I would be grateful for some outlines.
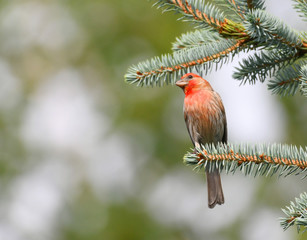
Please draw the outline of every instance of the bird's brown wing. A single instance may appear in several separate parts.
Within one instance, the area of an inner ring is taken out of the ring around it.
[[[227,143],[228,140],[227,121],[224,106],[222,111],[223,113],[224,132],[223,134],[222,141],[223,143]]]
[[[195,136],[192,135],[193,129],[193,123],[189,117],[188,113],[184,107],[184,118],[188,132],[192,142],[195,147]]]

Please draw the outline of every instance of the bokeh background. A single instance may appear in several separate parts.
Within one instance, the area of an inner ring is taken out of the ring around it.
[[[13,0],[9,1],[1,0],[0,5],[0,149],[0,240],[147,240],[166,239],[170,240],[207,239],[221,240],[296,239],[307,239],[306,234],[298,234],[294,228],[283,232],[277,219],[283,215],[281,209],[306,189],[306,180],[294,176],[283,178],[245,177],[239,172],[234,175],[222,175],[226,203],[212,210],[208,209],[205,176],[183,165],[182,157],[192,146],[184,123],[182,110],[183,92],[174,86],[159,88],[139,88],[126,84],[123,77],[128,66],[157,55],[170,52],[171,44],[180,34],[194,29],[188,24],[175,20],[179,17],[171,13],[165,14],[152,7],[152,3],[142,0],[93,0],[89,1],[73,0]],[[229,141],[254,143],[279,142],[307,146],[307,100],[300,96],[282,98],[271,95],[265,84],[258,83],[253,86],[242,86],[230,77],[242,54],[231,63],[205,77],[220,94],[224,102],[228,119]],[[307,25],[299,19],[289,0],[278,1],[269,0],[266,5],[269,11],[297,29],[306,31]]]

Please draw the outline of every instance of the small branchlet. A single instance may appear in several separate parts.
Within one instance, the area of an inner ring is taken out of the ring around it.
[[[223,39],[217,44],[216,42],[198,46],[194,46],[193,48],[186,48],[182,50],[174,52],[173,55],[164,55],[160,58],[156,57],[148,61],[142,62],[135,66],[129,68],[125,78],[128,83],[135,83],[139,86],[160,86],[171,83],[173,84],[179,77],[188,72],[195,71],[208,73],[214,65],[217,68],[229,60],[229,55],[232,56],[238,52],[245,42],[244,40]]]
[[[294,8],[300,13],[300,17],[302,17],[304,21],[307,21],[307,0],[293,0],[295,3]]]
[[[301,74],[300,83],[300,88],[302,95],[305,95],[303,96],[307,97],[307,64],[305,65],[303,65],[300,70],[300,76]]]
[[[163,9],[163,12],[174,11],[182,14],[181,20],[193,22],[199,26],[211,29],[219,30],[223,23],[225,19],[223,12],[213,5],[207,3],[203,0],[197,0],[193,1],[189,0],[158,0],[154,5],[158,7]]]
[[[202,30],[196,30],[196,31],[183,34],[180,37],[176,38],[176,40],[173,44],[172,50],[175,52],[176,51],[180,51],[180,50],[192,48],[201,46],[206,45],[210,43],[214,43],[223,40],[224,38],[220,36],[217,32]]]
[[[267,47],[274,46],[274,48],[283,47],[284,44],[290,48],[294,48],[299,49],[302,47],[302,41],[298,32],[294,30],[277,18],[271,15],[265,11],[257,9],[255,11],[248,13],[246,17],[248,21],[244,22],[244,26],[248,35],[255,41],[260,44],[264,42]]]
[[[197,169],[207,168],[209,169],[216,168],[227,173],[233,173],[239,170],[246,175],[251,175],[256,176],[261,175],[270,176],[277,174],[280,176],[287,176],[293,174],[305,174],[306,177],[307,165],[307,148],[303,149],[302,147],[298,148],[293,146],[279,144],[267,145],[263,144],[252,147],[245,144],[237,145],[231,144],[219,143],[217,144],[207,144],[201,147],[203,149],[195,149],[196,151],[191,153],[187,153],[184,157],[184,162],[188,165],[193,165]]]
[[[297,227],[298,233],[303,227],[304,231],[306,231],[307,225],[307,193],[305,192],[301,194],[299,198],[295,198],[295,202],[290,202],[290,206],[286,206],[286,208],[282,210],[286,216],[279,219],[280,221],[281,227],[285,230],[286,230],[291,226],[296,225]]]
[[[246,84],[248,82],[253,85],[258,80],[263,83],[267,77],[272,77],[276,72],[278,70],[282,68],[298,58],[297,50],[290,51],[286,48],[287,49],[274,49],[265,51],[265,50],[250,56],[246,59],[243,59],[241,63],[239,63],[240,67],[236,68],[236,70],[233,75],[233,78],[241,81],[242,84]]]
[[[299,59],[284,68],[283,68],[278,71],[274,79],[270,80],[268,86],[268,87],[270,91],[271,89],[274,94],[278,94],[282,96],[286,96],[293,95],[299,90],[300,87],[303,92],[304,92],[304,80],[302,80],[302,73],[304,73],[301,68],[305,65],[307,64],[307,59]]]

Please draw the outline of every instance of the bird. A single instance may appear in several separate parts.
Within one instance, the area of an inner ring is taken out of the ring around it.
[[[215,91],[214,91],[209,82],[198,75],[193,73],[187,73],[179,80],[175,84],[182,89],[185,95],[183,108],[184,112],[184,117],[187,129],[193,144],[195,148],[201,148],[201,146],[207,143],[217,144],[219,142],[227,143],[227,123],[225,109],[220,95]],[[219,169],[214,168],[210,171],[206,167],[206,171],[208,194],[208,208],[214,208],[218,204],[220,205],[224,203],[224,197]]]

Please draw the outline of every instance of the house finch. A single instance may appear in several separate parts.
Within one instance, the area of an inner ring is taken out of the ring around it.
[[[227,125],[225,111],[222,101],[218,93],[214,91],[208,81],[193,73],[187,73],[180,80],[176,82],[176,85],[183,89],[185,94],[184,105],[184,117],[190,137],[195,147],[199,147],[203,144],[208,143],[227,142]],[[206,169],[208,192],[208,204],[209,208],[213,208],[217,204],[224,204],[224,199],[220,175],[217,169],[214,169],[210,172]]]

